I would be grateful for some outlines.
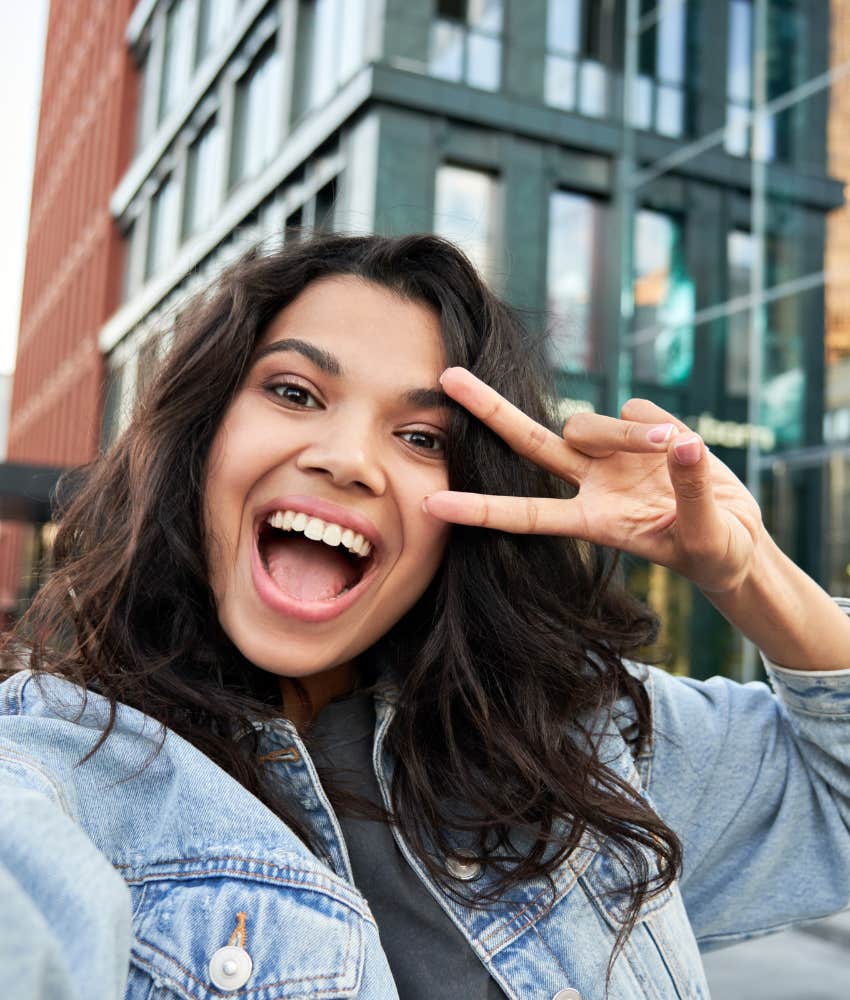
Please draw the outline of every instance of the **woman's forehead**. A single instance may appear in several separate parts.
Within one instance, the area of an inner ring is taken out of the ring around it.
[[[257,346],[259,353],[271,345],[294,339],[311,343],[339,361],[341,370],[347,358],[350,366],[367,359],[373,363],[402,363],[412,370],[428,372],[438,368],[437,375],[445,366],[445,355],[439,317],[435,309],[421,302],[405,298],[388,288],[355,276],[344,275],[320,279],[310,284],[272,320]]]

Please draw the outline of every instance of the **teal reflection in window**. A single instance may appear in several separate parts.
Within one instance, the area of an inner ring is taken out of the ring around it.
[[[663,385],[679,385],[689,380],[693,367],[693,356],[695,296],[694,283],[688,271],[683,250],[683,233],[681,223],[669,215],[643,209],[636,215],[634,246],[634,328],[635,341],[632,360],[634,381]]]

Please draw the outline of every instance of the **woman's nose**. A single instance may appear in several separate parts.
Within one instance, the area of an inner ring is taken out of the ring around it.
[[[302,471],[313,471],[326,475],[338,486],[360,485],[376,495],[382,494],[386,488],[385,472],[380,458],[377,434],[367,421],[361,421],[352,416],[329,422],[320,429],[316,428],[316,436],[301,450],[296,464]]]

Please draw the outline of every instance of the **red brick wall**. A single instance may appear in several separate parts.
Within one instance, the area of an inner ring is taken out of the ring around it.
[[[60,465],[80,464],[94,456],[99,439],[102,363],[97,343],[98,330],[117,307],[124,248],[108,209],[109,197],[131,160],[137,97],[137,73],[123,37],[135,0],[77,0],[50,3],[17,355],[12,395],[8,445],[8,460]],[[23,529],[6,524],[0,527],[0,610],[19,591]]]

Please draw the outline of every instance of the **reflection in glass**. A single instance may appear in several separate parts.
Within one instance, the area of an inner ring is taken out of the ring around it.
[[[501,43],[498,39],[470,31],[468,42],[468,62],[467,81],[471,86],[487,90],[497,90],[499,86],[500,76]]]
[[[495,91],[500,88],[502,50],[501,35],[503,14],[501,0],[437,0],[436,17],[431,26],[428,65],[430,74],[440,78],[468,84],[479,89]]]
[[[459,82],[463,77],[463,69],[465,30],[462,25],[450,21],[440,20],[432,24],[429,66],[429,72],[432,76]]]
[[[166,14],[165,40],[158,117],[159,122],[169,113],[184,94],[190,78],[192,46],[191,29],[191,10],[187,0],[176,0]]]
[[[730,314],[726,321],[725,379],[727,394],[731,396],[747,397],[749,382],[749,343],[750,309],[740,309]],[[736,230],[727,235],[728,298],[732,299],[750,296],[753,265],[753,240],[750,233]]]
[[[496,178],[486,172],[450,165],[443,165],[437,170],[435,200],[434,232],[460,246],[484,275],[490,274],[497,251],[495,234],[497,222],[496,202],[498,186]]]
[[[668,4],[661,9],[656,20],[641,33],[638,49],[638,76],[633,82],[630,112],[632,125],[637,128],[650,129],[673,138],[681,137],[685,130],[686,35],[688,4],[684,1]],[[656,10],[656,0],[641,0],[641,14],[645,16]]]
[[[611,42],[613,27],[612,15],[583,0],[549,0],[547,11],[547,35],[544,74],[544,99],[547,104],[568,110],[574,110],[591,117],[603,117],[610,112],[610,63],[613,53]]]
[[[183,227],[185,237],[203,230],[213,219],[218,209],[223,161],[223,132],[214,116],[189,149]]]
[[[276,92],[278,83],[279,57],[273,38],[258,55],[251,67],[239,82],[237,88],[234,127],[233,163],[232,182],[256,175],[273,157],[278,147],[278,130],[276,120]]]
[[[600,239],[604,214],[602,205],[592,198],[564,191],[556,191],[550,195],[547,270],[547,304],[551,325],[551,361],[556,368],[572,372],[586,372],[598,367],[598,336],[594,313],[594,290],[600,286],[601,250]]]
[[[200,0],[198,32],[198,42],[196,62],[200,62],[203,57],[217,45],[232,25],[237,11],[237,0]]]
[[[173,259],[178,243],[179,228],[178,209],[178,185],[171,175],[162,184],[153,197],[151,202],[145,273],[146,279],[162,271]]]
[[[303,41],[307,40],[309,55],[306,91],[303,110],[309,110],[325,104],[363,63],[365,56],[365,30],[366,0],[307,0],[302,3],[299,19],[299,29]]]
[[[635,380],[660,385],[676,385],[686,382],[691,375],[693,364],[695,290],[683,253],[683,236],[681,224],[670,215],[642,209],[635,218],[634,249],[634,330],[639,339],[633,351],[633,373]]]

